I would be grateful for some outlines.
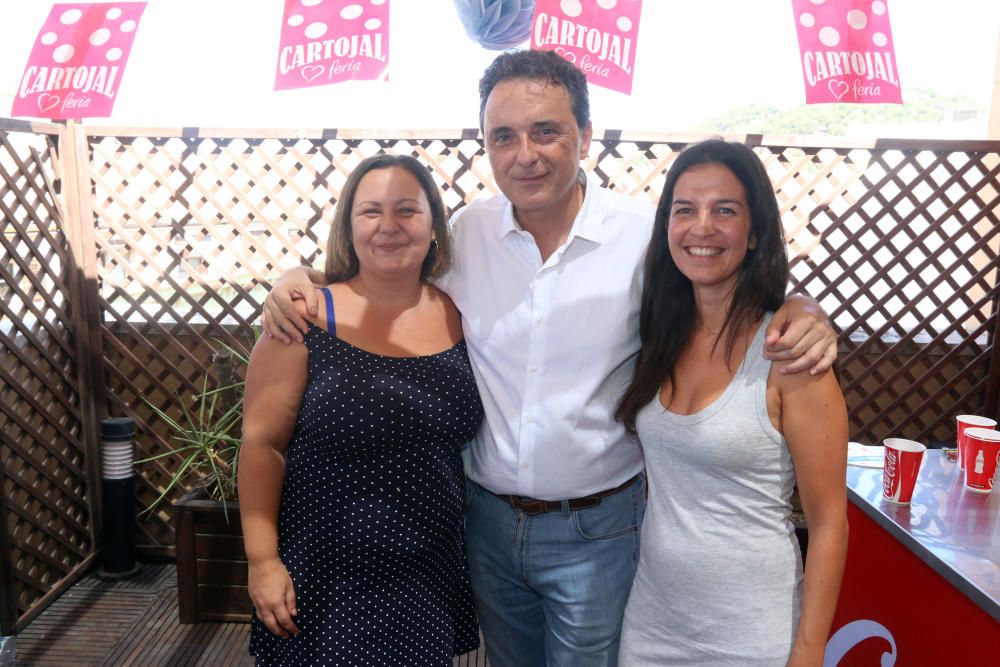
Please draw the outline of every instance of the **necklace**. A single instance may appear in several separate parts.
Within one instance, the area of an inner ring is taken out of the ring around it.
[[[711,336],[714,337],[718,336],[720,329],[714,329],[710,328],[704,324],[699,320],[696,323],[697,326]]]

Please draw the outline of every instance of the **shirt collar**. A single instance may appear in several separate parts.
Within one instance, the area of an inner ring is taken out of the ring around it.
[[[513,233],[523,231],[514,216],[512,203],[504,196],[505,202],[501,223],[498,230],[499,235],[501,239],[505,239],[509,235]]]
[[[577,237],[599,244],[603,243],[606,237],[603,222],[603,217],[597,191],[601,186],[597,179],[591,174],[587,174],[580,168],[579,178],[585,185],[584,198],[567,239],[567,244]],[[515,219],[512,203],[507,199],[498,233],[502,240],[512,233],[522,231],[521,227]]]

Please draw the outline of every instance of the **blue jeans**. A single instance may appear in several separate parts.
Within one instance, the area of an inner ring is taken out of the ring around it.
[[[629,488],[605,498],[595,507],[570,512],[565,500],[561,511],[528,516],[470,481],[467,495],[466,546],[477,611],[490,667],[612,667],[616,665],[623,611],[628,598],[639,555],[640,527],[645,508],[645,479],[642,474]]]

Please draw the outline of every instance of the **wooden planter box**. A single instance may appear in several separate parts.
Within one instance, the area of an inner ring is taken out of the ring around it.
[[[176,557],[179,615],[180,623],[194,623],[206,621],[227,622],[249,622],[251,607],[247,586],[247,563],[245,558],[238,503],[228,501],[224,512],[222,503],[206,498],[203,492],[190,492],[174,503],[174,520],[176,535]]]

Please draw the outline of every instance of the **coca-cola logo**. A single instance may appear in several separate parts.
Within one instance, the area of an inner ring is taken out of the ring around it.
[[[898,454],[895,450],[887,447],[885,450],[885,462],[883,478],[883,494],[887,497],[892,497],[893,486],[897,475]]]
[[[888,642],[890,650],[882,654],[880,662],[882,667],[894,667],[898,655],[896,642],[891,632],[884,626],[872,620],[863,619],[851,622],[840,628],[827,642],[823,662],[823,667],[836,667],[851,649],[869,638],[881,638]]]

